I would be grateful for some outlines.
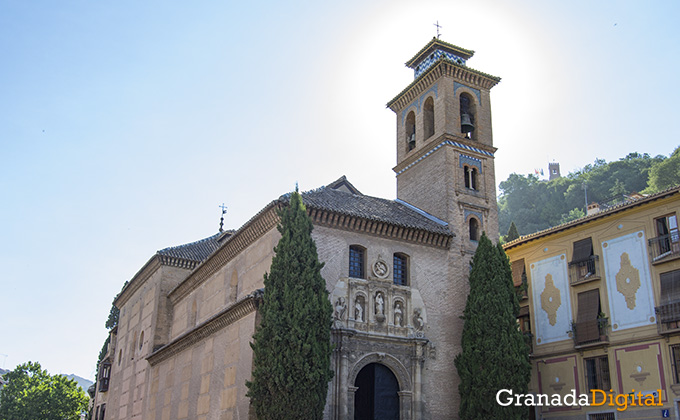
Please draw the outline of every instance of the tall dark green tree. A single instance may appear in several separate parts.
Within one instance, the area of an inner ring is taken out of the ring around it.
[[[525,417],[527,407],[502,406],[497,403],[496,394],[501,389],[510,389],[515,393],[527,393],[531,369],[528,346],[517,325],[519,305],[513,284],[511,268],[507,256],[500,245],[494,246],[484,233],[480,239],[474,258],[469,280],[470,289],[464,313],[464,325],[462,335],[462,351],[454,360],[460,378],[459,393],[461,398],[459,417],[466,420],[483,419],[521,419]]]
[[[62,375],[56,375],[52,376],[36,362],[29,362],[18,366],[12,371],[5,374],[3,378],[9,382],[3,389],[0,398],[0,420],[78,420],[83,412],[87,411],[88,398],[76,382]]]
[[[331,347],[330,334],[332,310],[325,284],[320,272],[323,265],[319,262],[315,244],[311,236],[312,224],[297,190],[290,196],[290,205],[283,208],[279,213],[281,221],[278,227],[281,238],[274,251],[270,272],[264,276],[264,299],[260,309],[261,323],[257,329],[252,343],[254,363],[252,382],[247,382],[249,397],[259,420],[321,420],[325,404],[328,384],[333,375],[330,366]]]
[[[511,224],[509,229],[505,238],[506,242],[509,242],[519,238],[520,236],[518,232],[517,228],[514,222],[514,220]]]

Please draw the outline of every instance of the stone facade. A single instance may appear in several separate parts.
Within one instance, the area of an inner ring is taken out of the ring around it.
[[[465,66],[471,52],[433,38],[407,65],[415,70],[416,80],[387,105],[397,114],[397,201],[365,196],[344,177],[320,189],[303,193],[303,200],[314,225],[313,233],[334,312],[332,331],[334,377],[330,383],[324,419],[373,419],[373,412],[388,411],[401,420],[456,418],[458,409],[458,380],[453,360],[460,351],[461,317],[467,296],[469,263],[482,230],[495,240],[498,235],[489,89],[500,80]],[[105,419],[211,419],[224,420],[253,418],[244,383],[251,378],[252,353],[249,345],[258,322],[258,307],[262,299],[263,275],[268,271],[279,236],[277,210],[288,203],[287,195],[274,200],[237,231],[225,232],[198,242],[159,251],[123,290],[114,303],[122,311],[105,361],[106,389],[99,387],[94,404],[98,414],[105,405]],[[378,399],[390,407],[379,406]]]

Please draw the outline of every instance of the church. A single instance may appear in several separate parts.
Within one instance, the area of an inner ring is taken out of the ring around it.
[[[323,267],[322,272],[334,311],[332,330],[334,375],[329,386],[324,419],[351,420],[395,419],[404,420],[446,420],[458,417],[458,377],[453,358],[461,351],[462,314],[467,300],[469,264],[482,231],[495,241],[498,237],[490,90],[500,79],[467,66],[474,52],[434,38],[405,63],[414,73],[414,80],[386,104],[396,115],[396,200],[366,196],[344,176],[301,196],[314,225],[313,235]],[[100,367],[94,405],[94,420],[133,419],[155,420],[186,419],[236,420],[255,419],[244,383],[251,378],[252,358],[250,343],[259,320],[258,308],[262,300],[263,276],[268,270],[279,238],[277,210],[288,204],[287,194],[273,200],[237,230],[223,232],[195,242],[160,250],[131,278],[114,302],[120,313],[118,325],[112,331],[108,351]]]

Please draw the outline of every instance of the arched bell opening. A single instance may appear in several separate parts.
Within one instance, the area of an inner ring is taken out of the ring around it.
[[[467,93],[464,92],[460,94],[459,102],[461,129],[461,133],[465,135],[465,138],[476,140],[475,126],[476,114],[476,109],[474,99]]]
[[[427,139],[434,135],[435,129],[434,106],[434,99],[430,96],[425,100],[423,108],[423,139]]]
[[[414,149],[416,145],[416,134],[415,113],[412,111],[407,114],[405,125],[406,133],[406,152],[410,151]]]

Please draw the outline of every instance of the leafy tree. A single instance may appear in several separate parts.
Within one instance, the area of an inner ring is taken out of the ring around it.
[[[567,214],[563,214],[561,219],[560,224],[567,223],[569,222],[586,216],[586,214],[582,209],[578,208],[575,208],[571,210]]]
[[[528,234],[560,224],[565,214],[568,219],[570,211],[576,208],[582,208],[585,212],[585,197],[584,184],[586,184],[588,202],[606,202],[614,198],[622,198],[624,194],[641,191],[646,188],[651,169],[665,159],[661,155],[653,158],[646,154],[641,154],[636,152],[616,161],[607,163],[604,159],[598,159],[579,170],[551,181],[543,181],[532,175],[525,176],[512,173],[506,181],[500,183],[500,194],[498,200],[500,230],[504,231],[509,228],[511,221],[517,223],[519,234]],[[680,184],[680,172],[673,177]]]
[[[114,304],[112,304],[109,316],[105,324],[105,327],[109,330],[113,329],[118,323],[120,311]]]
[[[510,227],[505,238],[506,241],[509,242],[519,238],[520,236],[518,232],[517,228],[514,222],[515,221],[512,221]]]
[[[680,184],[680,147],[677,147],[669,158],[658,162],[651,168],[649,178],[649,186],[645,192],[648,193],[655,193]]]
[[[18,366],[12,371],[3,376],[9,382],[3,389],[0,398],[0,420],[79,420],[81,413],[87,411],[88,398],[75,380],[69,379],[62,375],[56,375],[52,376],[36,362],[29,362]]]
[[[249,389],[247,394],[250,398],[258,419],[276,420],[283,419],[317,420],[322,418],[328,384],[333,374],[330,368],[331,345],[330,340],[330,330],[332,311],[324,281],[320,273],[323,264],[319,262],[315,244],[311,236],[312,224],[307,214],[300,195],[295,191],[290,198],[290,205],[283,208],[279,213],[281,220],[278,230],[281,234],[281,239],[276,247],[269,274],[264,275],[264,299],[261,308],[261,323],[254,335],[253,350],[253,381],[245,383]]]
[[[517,326],[517,316],[519,312],[519,304],[514,289],[509,261],[500,245],[494,246],[484,233],[479,242],[473,261],[469,279],[470,289],[463,318],[464,324],[462,335],[462,351],[454,360],[460,378],[459,391],[461,398],[459,417],[463,419],[523,419],[526,407],[500,406],[496,401],[496,394],[501,389],[512,389],[515,394],[527,393],[531,369],[528,346]]]

